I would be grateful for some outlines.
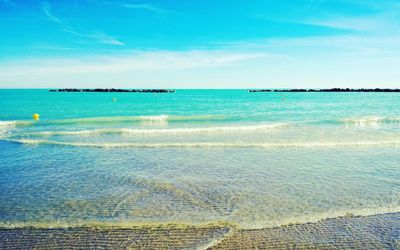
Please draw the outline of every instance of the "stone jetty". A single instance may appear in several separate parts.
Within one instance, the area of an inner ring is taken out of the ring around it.
[[[116,92],[145,93],[171,93],[175,92],[175,90],[163,89],[120,89],[110,88],[102,89],[104,88],[88,89],[80,89],[70,88],[66,88],[64,89],[53,89],[48,91],[53,92]]]
[[[249,90],[249,92],[400,92],[400,89],[377,88],[371,89],[363,88],[359,89],[341,88],[331,88],[329,89],[263,89]]]

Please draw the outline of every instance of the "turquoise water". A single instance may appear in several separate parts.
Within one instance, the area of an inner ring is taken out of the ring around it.
[[[60,93],[43,90],[0,90],[0,222],[2,226],[35,225],[76,225],[92,223],[205,223],[219,221],[233,223],[245,228],[271,227],[290,223],[315,221],[347,214],[368,215],[400,211],[400,95],[396,93],[250,93],[245,90],[178,90],[174,93],[161,94],[139,93]],[[40,113],[40,120],[35,121],[31,119],[33,113]]]

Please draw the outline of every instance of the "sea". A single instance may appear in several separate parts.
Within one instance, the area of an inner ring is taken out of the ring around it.
[[[178,89],[173,93],[88,93],[50,92],[46,89],[1,89],[0,94],[0,227],[66,227],[100,225],[104,227],[123,225],[180,224],[197,225],[211,223],[226,223],[245,229],[273,228],[285,225],[314,222],[348,215],[367,216],[400,212],[400,93],[375,93],[351,92],[339,93],[317,92],[296,93],[288,92],[268,92],[250,93],[247,89],[225,90],[194,90]],[[39,114],[41,118],[34,120],[32,114]]]

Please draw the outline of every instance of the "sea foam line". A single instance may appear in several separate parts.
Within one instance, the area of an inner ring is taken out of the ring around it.
[[[16,121],[0,121],[0,126],[6,126],[15,125],[16,123]]]
[[[139,116],[138,118],[142,121],[144,121],[156,123],[166,123],[168,121],[169,117],[168,115],[160,115],[156,116]]]
[[[182,229],[195,227],[200,228],[225,227],[233,229],[243,229],[248,230],[274,228],[296,224],[317,223],[328,220],[346,217],[366,217],[400,213],[400,206],[396,204],[389,204],[386,206],[382,206],[356,209],[332,210],[308,215],[282,218],[271,221],[269,220],[265,222],[261,221],[257,223],[242,223],[238,222],[233,219],[227,220],[211,221],[199,223],[194,222],[170,221],[157,222],[144,220],[132,221],[128,220],[118,221],[111,221],[79,220],[75,222],[57,221],[17,221],[11,222],[0,221],[0,228],[3,229],[30,228],[41,228],[45,229],[81,227],[88,228],[100,228],[104,229],[121,228],[149,229],[154,228],[158,229],[163,228],[167,229],[170,228],[182,228]]]
[[[289,216],[286,218],[271,220],[263,222],[261,221],[257,223],[240,224],[241,229],[259,229],[279,227],[295,224],[318,223],[325,220],[347,217],[365,217],[381,215],[397,213],[400,213],[400,206],[397,204],[389,204],[386,206],[380,206],[365,208],[352,208],[340,210],[336,210],[334,209],[323,212],[318,212],[314,214],[310,215],[298,216],[293,217]]]
[[[336,147],[340,147],[344,146],[347,147],[370,146],[400,146],[400,140],[392,141],[367,141],[345,142],[310,142],[276,143],[263,143],[229,142],[203,142],[181,143],[109,143],[97,143],[75,142],[63,142],[47,140],[19,139],[3,139],[12,142],[31,145],[40,144],[61,145],[65,146],[84,147],[111,148],[157,148],[174,147],[179,148],[201,147],[205,148],[210,147],[210,148],[221,147],[233,147],[244,148],[248,147],[269,148],[315,148]]]
[[[156,115],[128,116],[121,116],[99,117],[76,118],[56,119],[52,120],[42,119],[39,121],[26,120],[4,121],[0,121],[0,127],[13,125],[14,126],[21,126],[44,125],[57,125],[76,124],[117,123],[141,122],[162,123],[170,121],[198,121],[219,120],[223,120],[228,117],[221,115],[168,115],[162,114],[164,115]]]
[[[16,124],[16,121],[0,121],[0,135],[7,132],[8,131],[14,128],[15,128]]]
[[[392,117],[372,116],[366,116],[364,117],[355,117],[345,118],[341,120],[343,122],[348,125],[352,124],[357,126],[374,125],[382,124],[387,123],[400,123],[400,117]]]
[[[198,133],[229,132],[252,131],[265,130],[274,129],[284,127],[288,125],[284,123],[277,123],[275,124],[254,125],[240,126],[222,126],[218,127],[186,128],[159,129],[142,129],[120,128],[116,128],[96,129],[90,130],[68,131],[45,131],[41,132],[29,133],[31,135],[42,135],[46,136],[59,135],[79,135],[102,134],[169,134],[192,133]]]
[[[61,125],[66,124],[85,123],[89,124],[102,123],[115,123],[138,122],[157,122],[180,121],[186,121],[217,120],[221,120],[225,118],[225,116],[217,115],[189,115],[185,116],[175,115],[169,115],[163,114],[163,115],[125,116],[98,117],[78,118],[74,118],[53,120],[41,121],[41,123],[55,125],[59,124]]]

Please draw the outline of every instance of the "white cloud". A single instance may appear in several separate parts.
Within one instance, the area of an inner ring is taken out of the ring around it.
[[[67,27],[62,30],[64,31],[71,34],[84,38],[88,38],[94,40],[95,40],[100,43],[121,46],[125,44],[115,38],[104,33],[99,32],[95,33],[84,33],[76,30],[75,28],[71,27]]]
[[[219,50],[133,52],[128,50],[123,54],[103,55],[72,58],[62,58],[42,60],[4,62],[0,64],[0,86],[7,87],[31,87],[35,84],[39,87],[170,87],[230,87],[261,87],[399,87],[400,72],[397,68],[400,63],[400,36],[397,31],[399,21],[396,13],[386,12],[378,15],[361,17],[337,17],[333,19],[303,21],[307,23],[357,31],[347,35],[294,38],[282,38],[214,44]],[[122,47],[124,43],[102,32],[92,33],[84,32],[53,15],[50,6],[43,5],[45,14],[67,32],[84,39]],[[150,11],[158,11],[154,6],[140,4],[129,8]]]
[[[267,56],[267,54],[245,53],[232,53],[217,51],[194,51],[182,52],[159,51],[155,52],[137,52],[126,55],[100,56],[72,59],[61,58],[57,59],[49,59],[29,61],[18,61],[2,65],[0,71],[0,77],[16,75],[37,75],[72,74],[101,73],[106,73],[130,71],[135,71],[172,70],[205,67],[218,67],[244,61],[257,59]]]
[[[307,24],[318,25],[334,28],[344,29],[368,33],[372,35],[393,34],[397,34],[399,29],[400,21],[400,5],[399,1],[386,0],[378,1],[364,0],[366,1],[354,1],[349,1],[360,5],[361,6],[368,7],[374,10],[373,12],[362,15],[341,15],[327,16],[314,19],[306,19],[302,21]]]
[[[120,41],[115,38],[103,33],[93,33],[95,34],[90,34],[86,36],[91,37],[97,40],[102,43],[106,44],[117,45],[124,45],[124,43]]]
[[[232,44],[221,50],[174,51],[128,52],[118,55],[81,57],[73,59],[63,58],[43,60],[4,62],[0,65],[0,84],[4,87],[121,87],[203,88],[244,88],[249,87],[272,88],[287,87],[291,88],[324,87],[399,87],[400,73],[397,68],[400,63],[400,37],[379,37],[357,36],[317,37],[282,39],[273,39],[251,43]]]
[[[305,21],[305,23],[314,25],[318,25],[333,28],[345,29],[350,30],[367,33],[371,35],[389,34],[394,32],[397,33],[399,25],[399,17],[394,13],[387,12],[377,15],[366,16],[360,17],[337,17],[333,19],[317,20],[313,20]]]
[[[51,9],[51,5],[47,2],[43,2],[42,5],[42,9],[43,11],[50,19],[51,20],[57,23],[62,24],[62,21],[54,15],[52,14]]]
[[[90,56],[75,58],[63,58],[38,60],[6,61],[0,64],[0,86],[5,87],[118,87],[191,88],[244,88],[248,87],[273,88],[286,87],[290,88],[349,87],[399,87],[400,73],[397,68],[400,63],[400,36],[394,37],[374,37],[353,35],[347,36],[273,39],[249,43],[244,43],[226,45],[224,50],[168,51],[131,51],[124,54],[101,56]]]
[[[123,4],[122,6],[126,8],[141,10],[143,10],[155,12],[160,13],[165,11],[152,5],[144,4]]]

